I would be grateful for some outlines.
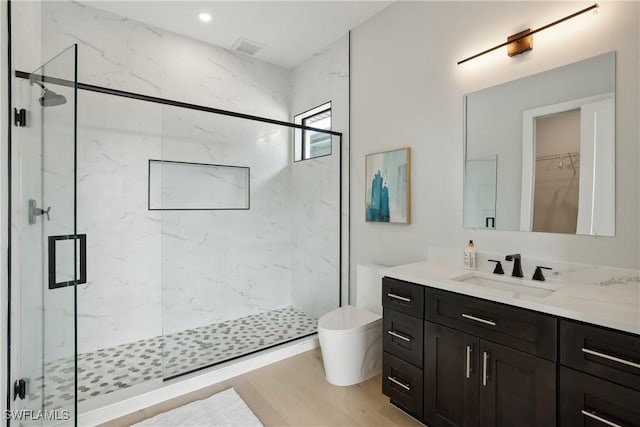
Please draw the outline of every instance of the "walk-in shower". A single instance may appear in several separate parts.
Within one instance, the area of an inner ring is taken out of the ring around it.
[[[17,341],[32,324],[36,334],[16,346],[10,381],[25,380],[26,394],[21,407],[49,409],[88,410],[176,380],[181,376],[316,333],[316,319],[341,303],[341,137],[339,132],[303,127],[329,137],[332,154],[294,163],[294,130],[304,128],[292,123],[75,82],[76,52],[74,47],[34,73],[16,73],[22,79],[16,101],[24,104],[30,115],[26,128],[15,131],[12,177],[14,274],[11,283],[15,312],[21,314],[11,335]],[[49,213],[30,223],[27,215],[29,200]]]

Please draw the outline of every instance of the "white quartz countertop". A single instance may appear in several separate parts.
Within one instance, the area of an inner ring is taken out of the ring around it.
[[[495,289],[475,284],[457,281],[452,279],[472,272],[461,268],[443,266],[425,262],[412,263],[382,270],[381,275],[426,286],[515,306],[592,324],[611,328],[640,335],[640,283],[633,281],[626,283],[587,284],[583,283],[574,283],[556,280],[548,280],[541,283],[556,289],[547,296],[534,296],[517,292],[518,285],[513,285],[515,290]],[[511,279],[506,271],[505,278]],[[491,273],[481,272],[489,277]]]

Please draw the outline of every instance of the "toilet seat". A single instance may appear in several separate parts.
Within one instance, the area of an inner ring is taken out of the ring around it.
[[[353,334],[375,327],[381,322],[382,316],[371,312],[347,305],[334,310],[323,315],[318,321],[318,331],[330,335]]]

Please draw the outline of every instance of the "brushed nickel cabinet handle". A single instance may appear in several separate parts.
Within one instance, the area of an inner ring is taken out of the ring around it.
[[[640,369],[640,364],[635,362],[630,361],[613,356],[606,354],[593,350],[586,348],[581,348],[582,352],[588,354],[592,355],[612,361],[629,366]]]
[[[387,296],[391,298],[399,300],[405,302],[412,302],[412,299],[410,298],[405,297],[397,295],[392,293],[388,293]]]
[[[483,352],[483,386],[486,386],[487,384],[488,374],[487,372],[488,368],[487,364],[488,365],[489,354],[487,352]]]
[[[471,346],[466,346],[466,370],[465,375],[466,373],[466,378],[469,379],[470,378],[471,368],[470,364],[471,362],[471,355],[472,351]]]
[[[460,315],[464,318],[478,322],[486,324],[493,326],[497,326],[496,325],[495,321],[483,319],[472,315],[464,313]]]
[[[413,339],[412,337],[402,334],[392,330],[390,330],[389,329],[388,334],[400,339],[401,339],[407,342],[411,342]]]
[[[602,423],[609,426],[616,427],[622,427],[621,425],[617,424],[599,416],[594,414],[594,413],[586,411],[587,410],[582,410],[581,413],[585,416],[589,417]]]
[[[404,383],[394,377],[390,376],[386,377],[392,382],[396,384],[404,389],[408,391],[412,390],[411,389],[410,385]]]

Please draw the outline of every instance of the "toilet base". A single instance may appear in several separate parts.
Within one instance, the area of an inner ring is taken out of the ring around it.
[[[321,350],[326,379],[330,383],[337,386],[347,386],[357,384],[371,378],[382,371],[382,325],[380,320],[365,331],[353,334],[335,335],[327,336],[319,334]]]

